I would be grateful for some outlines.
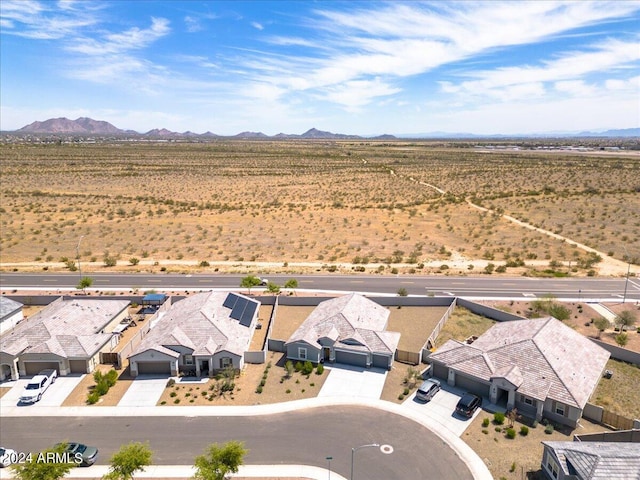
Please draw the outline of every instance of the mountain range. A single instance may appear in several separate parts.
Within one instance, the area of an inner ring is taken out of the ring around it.
[[[188,131],[180,133],[164,129],[153,129],[145,133],[141,133],[131,130],[122,130],[107,122],[84,117],[73,120],[62,117],[41,121],[36,121],[13,132],[20,134],[61,134],[84,135],[135,136],[158,138],[221,138],[244,139],[349,139],[366,138],[386,140],[401,138],[499,138],[534,137],[640,137],[640,128],[616,129],[601,131],[591,131],[538,134],[518,135],[479,135],[468,133],[456,133],[438,132],[395,135],[388,134],[368,137],[335,133],[312,128],[300,135],[280,133],[271,137],[261,132],[246,131],[230,136],[224,136],[209,132],[199,134]]]

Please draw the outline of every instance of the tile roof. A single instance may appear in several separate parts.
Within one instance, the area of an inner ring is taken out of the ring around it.
[[[229,294],[244,298],[249,302],[256,304],[255,315],[257,316],[260,302],[238,294],[230,294],[226,292],[211,292],[201,293],[188,297],[173,304],[157,322],[148,334],[129,356],[133,356],[148,350],[156,350],[177,357],[176,351],[171,349],[172,346],[182,346],[193,350],[193,355],[212,355],[220,351],[227,351],[242,356],[250,344],[253,322],[248,326],[244,326],[237,320],[230,317],[232,309],[222,305]]]
[[[65,358],[90,357],[99,351],[112,337],[112,333],[100,333],[108,324],[131,303],[127,300],[75,299],[66,300],[60,298],[32,316],[26,321],[21,322],[12,331],[0,337],[0,351],[15,356],[25,353],[51,353]]]
[[[580,480],[640,480],[640,444],[624,442],[576,442],[546,441],[542,444],[553,450],[560,463],[565,475],[573,475]]]
[[[390,313],[388,309],[361,295],[351,294],[324,301],[319,304],[291,336],[286,343],[291,343],[301,341],[320,347],[319,339],[328,338],[335,342],[335,346],[353,350],[366,351],[377,353],[394,354],[400,338],[400,333],[385,331]]]
[[[1,320],[23,307],[23,304],[11,299],[7,298],[4,296],[0,296],[0,320]]]
[[[511,321],[496,324],[471,344],[450,340],[429,357],[463,373],[489,382],[492,377],[503,376],[517,386],[518,392],[535,399],[542,400],[549,398],[583,409],[598,382],[609,357],[608,352],[553,317],[536,319]],[[512,370],[515,365],[519,371]]]

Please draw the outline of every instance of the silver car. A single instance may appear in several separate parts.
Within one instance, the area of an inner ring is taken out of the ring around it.
[[[423,382],[421,386],[417,389],[416,398],[419,400],[426,402],[431,400],[440,389],[441,385],[439,380],[431,378]]]

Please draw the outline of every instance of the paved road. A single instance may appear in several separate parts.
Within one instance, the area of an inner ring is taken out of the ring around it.
[[[558,298],[568,298],[586,301],[620,301],[625,294],[626,284],[626,300],[640,301],[640,280],[634,277],[627,279],[576,278],[546,279],[523,277],[495,277],[487,276],[465,277],[430,276],[332,275],[270,275],[268,279],[282,286],[290,278],[298,279],[299,289],[309,289],[341,291],[361,291],[394,294],[401,288],[405,288],[410,295],[458,296],[472,298],[532,298],[552,294]],[[214,288],[238,288],[242,276],[221,274],[146,274],[90,273],[93,283],[92,289],[175,289],[204,290]],[[79,280],[78,274],[2,273],[0,277],[0,286],[3,292],[24,288],[74,289]]]
[[[375,448],[364,448],[355,453],[355,478],[364,480],[449,479],[473,479],[471,473],[450,447],[431,431],[408,419],[391,413],[365,407],[345,406],[334,406],[255,417],[71,417],[18,417],[2,418],[1,442],[20,452],[36,452],[64,439],[79,441],[97,446],[100,451],[99,463],[107,463],[110,456],[125,441],[148,441],[154,453],[153,464],[165,465],[178,464],[187,465],[211,443],[232,440],[244,441],[249,452],[245,460],[247,464],[302,464],[326,467],[326,456],[333,456],[331,468],[348,479],[351,465],[351,448],[371,443],[388,444],[393,447],[393,454],[385,455]]]

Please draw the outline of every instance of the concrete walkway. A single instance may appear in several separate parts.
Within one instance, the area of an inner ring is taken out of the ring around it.
[[[610,310],[610,309],[603,305],[598,303],[589,303],[588,305],[594,310],[612,323],[616,319],[616,314]]]

